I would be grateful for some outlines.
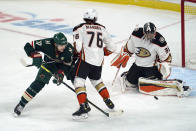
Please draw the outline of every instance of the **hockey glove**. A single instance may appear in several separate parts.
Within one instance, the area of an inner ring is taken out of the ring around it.
[[[112,66],[117,66],[115,67],[120,68],[121,64],[123,68],[127,66],[126,65],[130,57],[128,53],[124,52],[123,52],[119,54],[112,60],[111,65]]]
[[[33,63],[32,64],[38,68],[40,68],[40,67],[42,63],[42,55],[40,53],[34,52],[36,53],[32,53],[31,56],[33,59]]]
[[[55,79],[53,79],[53,83],[58,85],[56,86],[58,86],[63,82],[64,74],[63,70],[59,70],[56,74],[55,72]]]
[[[170,76],[171,72],[171,68],[168,62],[163,62],[161,63],[157,63],[158,71],[162,74],[163,78],[163,80],[165,80]]]
[[[114,52],[112,52],[105,47],[104,48],[104,56],[108,56],[113,53]]]

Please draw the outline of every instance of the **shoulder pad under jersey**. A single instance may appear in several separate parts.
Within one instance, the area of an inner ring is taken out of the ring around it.
[[[53,40],[53,38],[44,38],[46,39],[34,40],[34,44],[36,44],[40,46],[42,46],[44,44],[50,44],[54,43]]]
[[[73,31],[75,31],[79,28],[83,26],[83,25],[87,23],[82,23],[78,25],[73,28]]]
[[[142,38],[144,36],[143,29],[144,28],[135,28],[133,32],[132,31],[132,35],[138,37],[138,38]]]
[[[157,45],[161,47],[163,47],[167,45],[167,42],[166,42],[164,37],[158,32],[156,32],[155,40],[154,38],[152,41],[152,43]]]
[[[96,25],[98,25],[103,27],[104,28],[106,27],[98,23],[93,24]]]

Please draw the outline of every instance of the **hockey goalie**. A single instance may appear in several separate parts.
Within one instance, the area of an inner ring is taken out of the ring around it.
[[[174,79],[166,79],[170,76],[171,70],[170,64],[172,60],[172,56],[171,55],[170,50],[164,37],[160,33],[156,31],[156,26],[151,22],[149,22],[144,25],[145,26],[140,28],[136,28],[132,33],[128,41],[124,47],[122,52],[116,56],[112,62],[112,66],[116,66],[118,68],[125,67],[129,58],[134,55],[135,61],[128,71],[121,74],[121,88],[123,92],[128,88],[135,88],[139,89],[139,92],[150,95],[163,95],[161,96],[174,95],[180,97],[188,96],[191,92],[191,88],[183,85],[183,81]]]

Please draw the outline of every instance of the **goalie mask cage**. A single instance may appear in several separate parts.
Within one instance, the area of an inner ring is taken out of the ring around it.
[[[182,59],[182,67],[186,67],[194,69],[196,69],[196,19],[196,0],[181,0],[181,41]],[[189,26],[189,21],[190,23],[191,21],[193,26]],[[189,33],[189,30],[193,30],[191,31]]]

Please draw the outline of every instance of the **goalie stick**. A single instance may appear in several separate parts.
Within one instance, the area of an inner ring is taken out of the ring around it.
[[[112,82],[112,86],[113,86],[116,80],[116,79],[121,67],[121,64],[120,67],[118,69]]]
[[[112,86],[113,86],[116,80],[116,79],[121,67],[121,64],[118,69],[112,82]],[[116,58],[117,60],[118,55],[122,53],[123,51],[123,45],[121,48],[121,52],[119,53],[117,53],[117,54],[113,59],[111,62],[112,64],[114,60],[115,61]]]

